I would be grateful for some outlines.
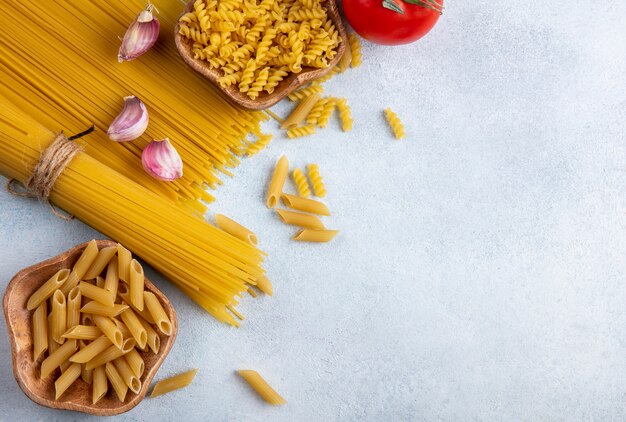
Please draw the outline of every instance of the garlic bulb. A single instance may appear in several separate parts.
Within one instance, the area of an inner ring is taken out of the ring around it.
[[[121,142],[131,141],[137,139],[144,133],[147,128],[149,121],[148,111],[142,101],[135,96],[129,96],[124,98],[124,106],[121,112],[112,122],[107,132],[110,139],[114,141]]]
[[[121,46],[118,55],[118,61],[120,62],[132,60],[140,56],[149,50],[156,42],[159,34],[160,24],[158,20],[154,17],[152,12],[155,8],[152,4],[148,4],[145,10],[141,11],[127,30],[123,38]]]
[[[161,140],[153,140],[144,150],[142,154],[142,163],[146,172],[158,179],[166,181],[171,181],[182,177],[183,173],[183,163],[179,154],[170,142],[168,138]]]

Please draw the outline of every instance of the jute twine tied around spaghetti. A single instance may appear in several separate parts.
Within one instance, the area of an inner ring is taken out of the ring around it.
[[[66,221],[72,220],[74,216],[62,214],[55,206],[51,204],[49,198],[56,181],[76,155],[84,149],[80,146],[72,141],[92,132],[95,128],[93,127],[81,133],[68,138],[62,132],[58,134],[48,148],[41,153],[39,160],[32,173],[23,185],[24,189],[19,190],[14,186],[18,181],[15,179],[10,179],[6,186],[8,192],[15,196],[37,198],[41,201],[49,204],[53,212],[57,217]]]

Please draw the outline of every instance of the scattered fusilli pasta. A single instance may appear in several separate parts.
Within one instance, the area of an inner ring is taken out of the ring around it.
[[[311,164],[307,166],[308,176],[311,182],[314,191],[316,196],[321,197],[325,197],[327,193],[324,183],[319,171],[319,166],[316,164]]]
[[[310,125],[306,124],[308,125],[293,128],[288,130],[287,133],[288,138],[292,139],[295,138],[302,137],[314,134],[316,130],[314,125]]]
[[[296,185],[299,195],[304,198],[307,198],[311,196],[311,191],[306,177],[300,168],[295,168],[292,173],[292,177]]]
[[[343,98],[337,101],[337,107],[339,111],[339,116],[341,120],[342,124],[342,128],[343,132],[352,130],[353,121],[351,115],[351,110],[345,98]]]
[[[351,32],[348,37],[351,53],[351,67],[355,68],[360,66],[362,62],[362,54],[361,49],[362,49],[359,37],[355,34]]]
[[[389,124],[392,129],[396,139],[401,139],[405,137],[405,130],[403,125],[400,119],[390,108],[386,108],[384,111],[387,120]]]

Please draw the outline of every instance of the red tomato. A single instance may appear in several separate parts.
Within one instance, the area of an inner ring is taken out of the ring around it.
[[[403,14],[383,7],[383,0],[343,0],[343,7],[346,18],[354,30],[364,38],[375,43],[386,45],[397,45],[410,43],[419,39],[425,35],[434,27],[440,16],[439,12],[426,7],[407,3],[402,0],[395,0],[396,5],[403,10]],[[443,5],[443,0],[439,1]]]

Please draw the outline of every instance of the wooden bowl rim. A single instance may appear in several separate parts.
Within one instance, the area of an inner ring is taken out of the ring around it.
[[[169,353],[174,343],[178,333],[178,322],[175,310],[171,302],[146,276],[145,281],[145,289],[155,294],[164,307],[172,324],[172,335],[168,337],[159,333],[161,340],[161,346],[155,362],[150,368],[146,367],[143,375],[142,387],[138,394],[130,393],[135,396],[127,402],[120,403],[119,407],[109,408],[98,407],[99,402],[93,406],[90,395],[85,403],[81,404],[71,401],[56,401],[40,396],[30,388],[26,374],[19,368],[25,359],[18,360],[18,353],[14,325],[22,320],[10,308],[12,295],[15,289],[28,277],[31,272],[47,267],[54,267],[76,256],[86,248],[89,242],[87,242],[76,246],[56,256],[28,267],[18,272],[11,280],[6,288],[3,300],[3,309],[11,346],[14,377],[22,390],[32,401],[42,406],[56,409],[71,410],[101,416],[112,416],[127,412],[139,404],[145,397],[152,381],[161,365]],[[99,249],[110,246],[114,246],[118,243],[110,240],[96,240]],[[30,368],[36,363],[32,361],[32,352],[28,351],[25,355],[28,356],[26,368]],[[33,285],[33,291],[37,288]],[[30,320],[26,323],[31,324]]]
[[[290,73],[288,77],[281,81],[272,94],[263,93],[255,100],[250,99],[245,93],[240,93],[236,86],[222,87],[217,80],[221,75],[221,70],[212,70],[204,61],[193,59],[190,40],[179,34],[180,19],[177,20],[174,31],[175,43],[179,53],[185,63],[209,81],[230,101],[248,110],[261,110],[266,109],[274,105],[302,86],[326,75],[336,66],[345,51],[347,38],[347,33],[335,0],[325,0],[328,16],[332,21],[341,39],[337,49],[337,54],[329,63],[328,67],[322,69],[307,67],[303,67],[303,72],[296,74]],[[190,0],[187,4],[181,16],[193,9],[194,0]]]

